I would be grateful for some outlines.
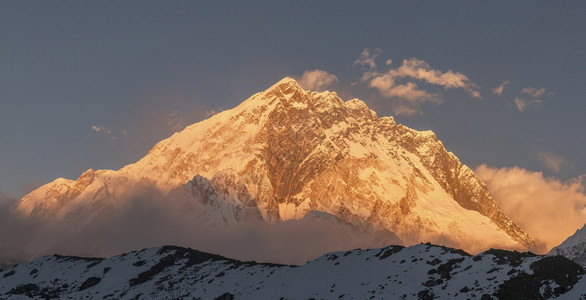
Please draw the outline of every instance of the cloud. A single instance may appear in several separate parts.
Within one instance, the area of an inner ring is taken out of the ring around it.
[[[386,63],[388,70],[382,73],[377,71],[375,60],[378,53],[372,54],[366,48],[354,63],[354,65],[368,66],[370,69],[362,74],[360,82],[366,84],[368,87],[376,89],[383,97],[394,100],[392,104],[395,114],[404,114],[409,115],[421,113],[423,105],[428,103],[437,104],[442,102],[439,93],[432,93],[420,88],[416,81],[431,85],[442,87],[447,90],[450,89],[462,89],[468,92],[472,98],[482,98],[475,84],[471,83],[469,79],[466,75],[450,70],[444,72],[433,68],[426,62],[416,58],[412,58],[403,60],[400,66],[395,68],[392,67],[392,60],[388,59]]]
[[[446,89],[455,88],[462,88],[468,91],[474,97],[479,97],[479,93],[474,90],[474,86],[470,83],[468,77],[463,74],[451,71],[443,72],[438,70],[432,69],[428,63],[422,60],[415,58],[409,58],[411,59],[403,60],[402,64],[399,68],[390,70],[389,74],[399,78],[403,77],[405,78],[409,77],[427,82],[427,83],[441,86]]]
[[[182,130],[187,126],[187,121],[181,116],[177,110],[173,111],[167,115],[167,124],[170,129],[174,132]]]
[[[11,205],[15,203],[16,201],[16,199],[15,198],[10,196],[6,194],[2,191],[0,189],[0,206],[5,205]]]
[[[310,71],[305,71],[301,77],[298,81],[300,86],[307,90],[314,91],[320,91],[336,82],[338,82],[338,78],[334,75],[322,70],[317,69]]]
[[[537,106],[543,103],[542,99],[537,99],[543,96],[549,96],[554,94],[550,92],[550,93],[546,94],[547,91],[546,88],[540,88],[540,89],[528,87],[529,88],[523,88],[520,95],[525,95],[529,97],[522,96],[524,97],[515,97],[514,103],[516,107],[519,112],[523,112],[529,107],[533,106]]]
[[[377,48],[372,55],[369,50],[370,49],[364,49],[359,57],[353,64],[353,65],[357,65],[366,66],[371,70],[377,69],[376,68],[375,58],[382,52],[382,50]],[[390,59],[386,61],[389,66],[391,62],[391,61]]]
[[[546,88],[544,88],[538,89],[529,87],[527,88],[523,88],[521,93],[524,94],[526,94],[532,97],[536,98],[540,97],[546,93]]]
[[[118,137],[115,135],[113,135],[113,131],[112,130],[105,127],[106,126],[99,125],[97,126],[93,125],[92,127],[91,125],[91,130],[97,133],[103,134],[109,136],[111,140],[116,140]],[[127,136],[128,132],[127,130],[123,129],[118,131],[124,136]]]
[[[538,105],[542,104],[542,100],[537,99],[531,100],[523,98],[517,97],[515,97],[515,104],[519,112],[523,112],[529,107]]]
[[[543,164],[544,168],[545,167],[551,171],[556,173],[560,173],[561,169],[561,168],[565,163],[565,159],[556,155],[552,153],[546,153],[542,152],[538,153],[538,160]]]
[[[9,196],[0,191],[0,268],[4,265],[10,265],[26,261],[27,257],[23,250],[31,235],[36,225],[33,221],[28,221],[13,213],[12,209],[17,202],[17,199]]]
[[[510,83],[510,81],[503,81],[500,85],[492,89],[492,92],[495,94],[500,95],[498,96],[502,95],[503,91],[504,91],[504,87]]]
[[[91,129],[96,132],[99,133],[103,133],[109,135],[113,132],[112,131],[103,126],[99,125],[100,126],[91,126]]]
[[[492,168],[482,164],[475,171],[479,178],[486,183],[493,197],[500,205],[502,211],[531,236],[535,239],[538,246],[543,253],[558,245],[584,225],[586,218],[586,197],[582,183],[582,177],[563,182],[557,179],[544,177],[541,172],[532,172],[518,167],[506,168]]]
[[[247,219],[231,225],[224,224],[222,216],[217,214],[213,205],[219,198],[191,199],[184,194],[193,192],[190,188],[180,189],[166,196],[155,187],[142,182],[122,189],[114,187],[117,200],[115,205],[103,205],[88,198],[85,206],[71,207],[70,216],[61,222],[54,222],[33,216],[27,218],[11,211],[9,205],[0,205],[0,261],[19,262],[44,255],[58,253],[63,255],[94,256],[104,257],[144,248],[169,244],[193,248],[237,259],[290,264],[302,264],[327,252],[347,250],[358,248],[373,248],[402,243],[393,233],[386,231],[372,231],[344,222],[329,214],[314,212],[301,219],[269,224],[259,220]],[[219,203],[223,208],[226,203]]]
[[[209,110],[207,110],[205,114],[205,117],[208,118],[213,116],[218,113],[218,111],[213,109]]]

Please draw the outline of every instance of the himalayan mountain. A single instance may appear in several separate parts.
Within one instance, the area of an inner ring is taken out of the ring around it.
[[[76,180],[59,178],[33,191],[20,200],[12,212],[31,226],[28,238],[14,245],[23,256],[0,249],[0,254],[15,260],[26,260],[54,253],[88,256],[109,256],[132,250],[169,244],[187,246],[237,259],[289,264],[302,264],[327,252],[360,248],[373,248],[393,244],[408,246],[426,242],[462,249],[475,254],[493,248],[527,251],[535,248],[534,240],[502,212],[482,181],[437,139],[432,131],[417,131],[396,123],[392,117],[380,117],[359,99],[342,101],[335,92],[306,91],[292,78],[286,77],[263,92],[253,95],[236,107],[189,126],[156,144],[143,158],[118,170],[88,170]]]

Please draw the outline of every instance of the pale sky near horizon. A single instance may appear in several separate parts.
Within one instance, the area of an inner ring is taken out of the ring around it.
[[[232,1],[119,2],[115,1],[1,1],[0,9],[0,192],[18,198],[31,189],[60,177],[75,179],[87,169],[118,169],[143,157],[156,142],[214,112],[234,107],[256,92],[262,91],[286,76],[301,78],[305,71],[322,70],[338,78],[326,88],[336,91],[343,99],[360,98],[381,116],[394,116],[397,122],[418,130],[433,130],[446,147],[473,169],[483,163],[495,168],[518,167],[564,181],[586,174],[586,124],[584,116],[586,110],[586,1],[416,1],[365,1]]]

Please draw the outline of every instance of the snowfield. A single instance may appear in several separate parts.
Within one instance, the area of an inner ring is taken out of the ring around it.
[[[243,262],[186,248],[166,246],[132,252],[105,259],[62,256],[47,256],[0,271],[0,299],[42,298],[47,299],[331,299],[544,299],[557,297],[561,299],[580,299],[586,292],[586,279],[580,279],[584,271],[582,267],[561,256],[539,256],[528,252],[524,253],[491,249],[474,257],[461,250],[427,244],[420,244],[411,247],[391,246],[375,249],[328,253],[301,266],[296,266]]]

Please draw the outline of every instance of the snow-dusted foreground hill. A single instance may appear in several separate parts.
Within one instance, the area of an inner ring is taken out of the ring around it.
[[[0,299],[27,298],[94,299],[320,299],[503,299],[541,299],[559,296],[566,299],[579,299],[586,291],[576,289],[586,286],[586,278],[581,279],[584,270],[581,266],[561,256],[545,256],[501,250],[492,250],[473,256],[459,250],[428,244],[420,244],[412,247],[390,246],[377,249],[328,253],[301,266],[292,266],[239,261],[190,249],[171,246],[152,248],[104,259],[61,256],[48,256],[0,271]]]

